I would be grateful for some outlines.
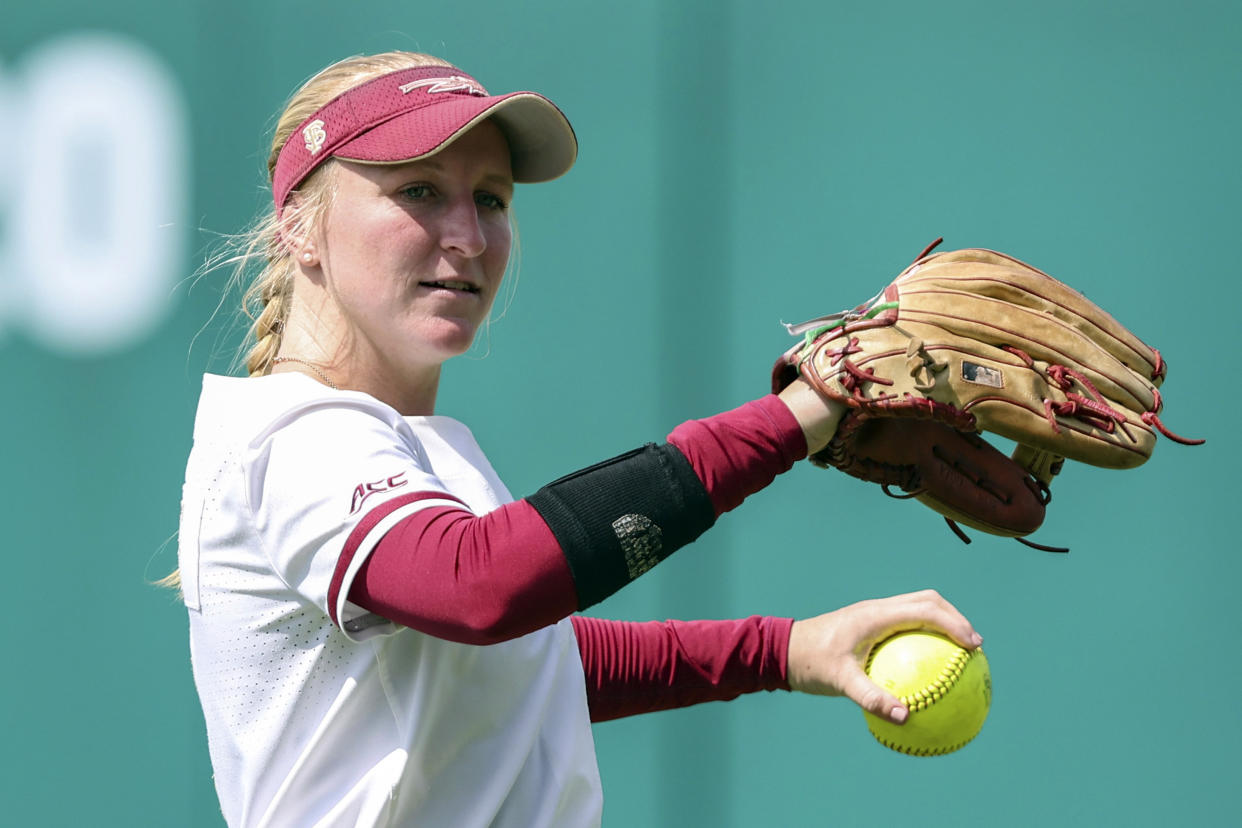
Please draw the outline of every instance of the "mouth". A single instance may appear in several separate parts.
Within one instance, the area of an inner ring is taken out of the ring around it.
[[[419,282],[419,286],[437,290],[445,290],[478,295],[481,291],[478,287],[468,282],[457,280],[445,280],[443,281],[425,281]]]

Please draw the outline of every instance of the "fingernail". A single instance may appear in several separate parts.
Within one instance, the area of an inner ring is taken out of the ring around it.
[[[971,640],[974,646],[977,647],[981,646],[983,642],[982,636],[976,632],[972,636]]]
[[[894,722],[898,724],[902,724],[907,720],[909,713],[905,707],[897,706],[891,710],[891,717]]]

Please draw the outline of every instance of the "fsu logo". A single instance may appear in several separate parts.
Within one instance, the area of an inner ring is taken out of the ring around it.
[[[360,484],[354,488],[350,514],[356,514],[361,508],[364,502],[373,494],[386,492],[407,485],[404,472],[391,477],[382,479],[373,483]]]
[[[322,120],[316,119],[306,126],[302,131],[306,149],[313,155],[320,151],[326,140],[326,133],[323,128],[325,123]]]

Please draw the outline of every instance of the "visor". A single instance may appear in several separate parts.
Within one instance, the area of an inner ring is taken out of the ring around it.
[[[565,115],[549,99],[527,90],[492,97],[477,81],[453,66],[423,66],[390,73],[361,84],[337,96],[300,125],[281,148],[273,175],[273,197],[279,214],[290,194],[319,164],[332,157],[365,163],[396,164],[433,156],[482,120],[489,118],[501,129],[509,145],[515,182],[529,183],[551,180],[567,172],[576,158],[578,142]]]

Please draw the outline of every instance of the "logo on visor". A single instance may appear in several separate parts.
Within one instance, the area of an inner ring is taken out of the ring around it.
[[[447,92],[464,92],[477,96],[487,96],[487,92],[470,79],[462,76],[449,76],[440,78],[432,78],[415,81],[401,85],[399,89],[406,94],[417,89],[425,88],[426,93],[433,94]]]
[[[326,133],[323,128],[325,123],[322,120],[316,119],[306,126],[302,131],[305,142],[306,149],[313,155],[320,151],[326,140]]]

